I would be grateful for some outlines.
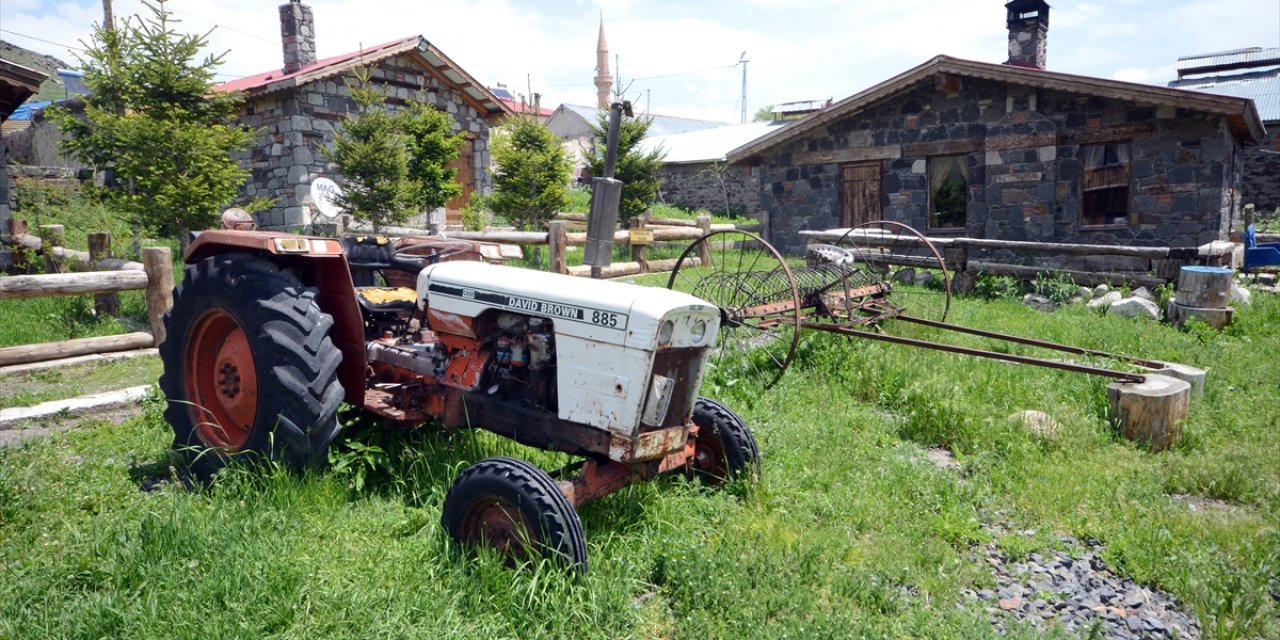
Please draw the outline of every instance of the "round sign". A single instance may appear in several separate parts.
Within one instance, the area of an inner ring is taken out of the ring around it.
[[[342,209],[338,202],[342,192],[336,183],[329,179],[321,177],[314,180],[311,185],[310,192],[311,198],[318,211],[324,216],[330,218],[336,217],[341,213]]]

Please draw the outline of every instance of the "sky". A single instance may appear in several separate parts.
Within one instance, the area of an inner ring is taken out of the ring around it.
[[[595,54],[599,24],[603,17],[613,73],[640,112],[730,122],[741,119],[744,66],[747,119],[762,107],[791,101],[843,99],[941,54],[993,63],[1007,59],[1004,0],[453,0],[306,0],[313,10],[320,59],[413,35],[422,35],[481,82],[493,87],[502,82],[516,94],[540,93],[543,106],[552,108],[561,103],[595,105]],[[1176,78],[1177,57],[1248,47],[1280,47],[1280,0],[1060,0],[1051,3],[1047,66],[1054,71],[1160,85]],[[274,0],[167,0],[179,31],[208,34],[210,52],[227,54],[218,76],[223,81],[280,67],[282,63],[277,4]],[[103,17],[103,0],[1,0],[0,39],[58,57],[76,67],[75,49],[81,49]],[[115,18],[150,14],[139,0],[114,0]]]

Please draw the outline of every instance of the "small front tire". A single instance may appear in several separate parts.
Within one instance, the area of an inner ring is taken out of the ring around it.
[[[456,478],[444,501],[442,524],[454,541],[465,547],[490,546],[511,559],[528,559],[539,555],[563,563],[585,574],[588,565],[586,543],[580,518],[556,482],[546,472],[527,462],[512,458],[496,457],[480,461],[467,468]]]
[[[712,399],[699,397],[695,403],[692,418],[698,429],[692,466],[694,471],[710,482],[715,483],[742,476],[753,478],[759,475],[760,452],[754,436],[742,418],[723,404]]]

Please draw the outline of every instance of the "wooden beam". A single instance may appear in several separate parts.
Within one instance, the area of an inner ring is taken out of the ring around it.
[[[55,342],[0,348],[0,367],[77,356],[148,348],[154,346],[154,337],[145,331],[128,334],[77,339]]]
[[[109,272],[96,272],[10,276],[0,279],[0,300],[63,295],[73,295],[123,291],[147,288],[147,276],[144,272],[130,271],[111,271]]]
[[[1064,274],[1078,284],[1086,286],[1095,286],[1099,284],[1118,285],[1124,283],[1131,283],[1143,286],[1153,287],[1168,283],[1166,279],[1143,272],[1091,272],[1057,269],[1041,266],[1010,265],[1001,263],[970,260],[966,268],[969,273],[976,273],[980,272],[995,275],[1012,275],[1027,279],[1032,279],[1045,274]]]

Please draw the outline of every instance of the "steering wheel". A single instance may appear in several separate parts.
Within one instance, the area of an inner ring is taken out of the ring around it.
[[[394,258],[398,260],[417,262],[421,264],[434,264],[452,256],[472,252],[479,253],[470,241],[445,239],[411,244],[396,249],[393,253]],[[411,253],[415,250],[420,250],[426,248],[435,249],[435,253],[427,255]]]

